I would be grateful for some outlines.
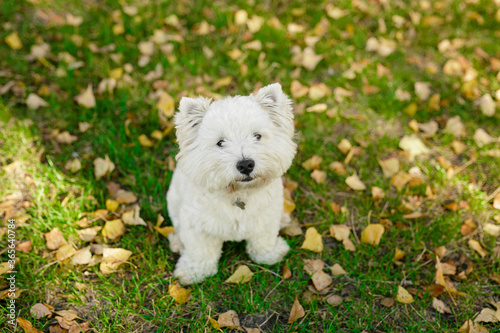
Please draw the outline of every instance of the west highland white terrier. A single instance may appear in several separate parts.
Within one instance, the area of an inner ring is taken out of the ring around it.
[[[275,83],[262,88],[255,95],[230,97],[217,101],[204,98],[182,98],[175,120],[177,138],[180,151],[176,157],[178,162],[167,195],[169,215],[175,228],[175,233],[169,236],[170,247],[175,252],[181,252],[174,274],[184,284],[197,283],[216,273],[224,241],[246,241],[246,251],[255,263],[272,264],[280,262],[290,249],[285,240],[278,235],[280,229],[290,218],[283,214],[283,186],[281,177],[289,168],[296,153],[296,144],[293,140],[294,134],[294,125],[291,99],[283,93],[280,83]]]

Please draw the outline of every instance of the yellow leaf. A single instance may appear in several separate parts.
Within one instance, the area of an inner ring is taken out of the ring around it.
[[[21,49],[23,46],[21,41],[17,32],[14,32],[12,33],[6,37],[5,36],[5,41],[11,49],[16,50]]]
[[[305,313],[304,309],[298,300],[298,298],[296,297],[289,316],[288,323],[288,324],[292,324],[297,320],[300,318],[304,317]]]
[[[42,333],[42,331],[40,331],[37,329],[33,327],[32,323],[27,320],[22,319],[24,318],[19,317],[18,316],[17,321],[20,327],[22,327],[25,333]]]
[[[120,204],[120,203],[116,201],[111,199],[107,199],[105,205],[107,210],[112,212],[116,211]]]
[[[238,284],[242,283],[246,283],[251,280],[252,277],[254,273],[245,265],[240,265],[232,275],[227,279],[226,279],[224,283],[234,283]]]
[[[318,270],[312,275],[311,279],[313,283],[313,284],[317,291],[321,291],[322,290],[329,286],[332,282],[332,278],[327,274],[321,270]]]
[[[321,157],[317,155],[313,155],[313,156],[304,162],[303,161],[302,165],[306,170],[319,169],[319,166],[322,160],[322,158]]]
[[[49,232],[44,234],[45,237],[47,242],[47,248],[50,250],[55,250],[59,248],[62,245],[67,243],[62,233],[58,228],[54,228]]]
[[[404,304],[409,304],[414,302],[413,296],[404,288],[402,286],[398,286],[398,290],[396,298],[397,301]]]
[[[346,239],[349,239],[351,228],[345,225],[339,225],[333,224],[335,225],[331,225],[329,229],[330,231],[331,236],[335,238],[338,241],[342,241]]]
[[[132,253],[131,251],[120,248],[103,248],[103,256],[102,261],[100,266],[100,270],[105,274],[109,274],[115,271],[123,263],[127,261],[130,257]]]
[[[163,216],[160,214],[158,214],[158,217],[156,225],[154,227],[155,230],[163,236],[167,238],[168,238],[169,234],[173,233],[175,232],[175,228],[171,226],[160,227],[162,223],[164,220]]]
[[[26,105],[31,109],[35,110],[41,107],[46,107],[50,105],[47,102],[37,95],[33,93],[30,93],[27,98],[26,101]]]
[[[468,245],[479,254],[484,258],[487,254],[488,256],[488,251],[485,250],[477,240],[474,240],[472,239],[468,241]]]
[[[496,194],[493,200],[493,208],[500,210],[500,193]]]
[[[306,95],[309,93],[309,88],[306,86],[301,84],[298,80],[294,80],[291,84],[290,91],[292,95],[295,99],[297,99]]]
[[[90,83],[87,88],[81,93],[75,97],[75,99],[79,105],[83,106],[87,108],[93,108],[96,106],[96,102],[95,97],[93,93],[92,85]]]
[[[76,253],[76,251],[74,247],[70,244],[64,244],[57,250],[56,257],[58,261],[61,261],[71,257],[72,256]]]
[[[351,150],[352,146],[352,145],[349,140],[348,140],[344,138],[340,142],[337,146],[338,149],[344,154],[346,154]]]
[[[75,252],[73,256],[72,257],[72,261],[71,261],[73,265],[86,265],[90,263],[92,255],[90,250],[90,246],[89,246]]]
[[[179,285],[176,283],[171,285],[170,285],[168,290],[170,297],[171,295],[178,304],[183,304],[187,302],[190,294],[191,290],[183,288]]]
[[[309,250],[315,252],[322,252],[323,250],[323,246],[322,237],[314,227],[310,227],[306,230],[305,239],[301,247],[303,249]]]
[[[320,104],[316,104],[307,108],[306,109],[307,112],[310,112],[321,113],[327,110],[328,109],[328,105],[325,103],[318,103]]]
[[[125,28],[123,24],[122,23],[118,23],[118,24],[113,25],[112,30],[113,34],[116,35],[120,35],[124,33],[125,32]]]
[[[222,78],[221,78],[215,81],[214,85],[214,89],[216,90],[222,87],[225,87],[231,84],[233,79],[232,76],[227,76]]]
[[[151,147],[154,146],[154,142],[150,139],[145,134],[141,134],[140,136],[139,134],[138,140],[141,146],[147,147]]]
[[[326,174],[324,171],[316,170],[318,169],[314,170],[313,170],[310,176],[319,184],[322,183],[326,180]]]
[[[118,80],[122,77],[123,73],[123,68],[119,67],[119,68],[114,69],[110,71],[109,76],[114,79],[117,80]]]
[[[175,102],[172,96],[171,97],[168,93],[164,92],[160,97],[158,102],[157,105],[158,110],[166,117],[172,117],[175,111]]]
[[[217,321],[214,319],[210,317],[209,316],[209,320],[213,328],[217,330],[220,330],[220,327]]]
[[[331,267],[331,271],[332,275],[336,276],[348,274],[342,267],[342,266],[337,263]]]
[[[115,164],[110,160],[108,155],[106,155],[104,159],[102,158],[98,158],[94,160],[94,173],[97,179],[98,179],[106,175],[109,175],[115,168]]]
[[[352,189],[357,191],[361,191],[366,189],[366,188],[365,184],[361,181],[357,175],[358,174],[353,174],[353,175],[346,178],[345,183]]]
[[[296,207],[295,203],[291,200],[285,198],[284,201],[284,213],[289,215],[294,211]]]
[[[130,225],[147,225],[145,221],[140,217],[140,206],[136,204],[132,207],[133,209],[123,213],[121,217],[122,220],[125,224]]]
[[[400,166],[399,160],[396,158],[388,158],[390,159],[382,160],[378,160],[378,162],[381,167],[385,177],[391,177],[396,174],[399,170]]]
[[[385,230],[384,226],[381,224],[370,224],[362,231],[361,236],[361,241],[372,245],[378,245]]]
[[[399,172],[393,176],[390,181],[391,184],[399,191],[413,178],[408,174],[404,172]]]
[[[109,239],[115,239],[121,236],[125,233],[125,228],[123,222],[119,219],[114,219],[116,220],[107,221],[102,230],[102,234],[103,236],[108,238]]]
[[[396,247],[395,251],[394,260],[398,260],[402,259],[405,255],[405,252],[401,251],[400,249]]]

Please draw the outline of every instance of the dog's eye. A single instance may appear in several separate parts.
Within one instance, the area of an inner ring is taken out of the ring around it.
[[[262,137],[261,134],[256,133],[255,135],[254,133],[254,137],[259,141],[261,138]]]
[[[217,146],[222,147],[222,146],[224,142],[224,140],[220,140],[217,142]]]

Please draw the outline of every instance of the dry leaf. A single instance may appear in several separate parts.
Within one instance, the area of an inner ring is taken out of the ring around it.
[[[391,178],[390,182],[399,192],[412,178],[412,177],[406,173],[402,172],[399,172]]]
[[[287,263],[286,265],[286,262],[282,270],[281,275],[283,279],[289,279],[292,275],[292,273]]]
[[[246,283],[250,281],[254,273],[250,270],[248,266],[244,265],[240,265],[236,270],[229,278],[224,281],[224,283],[234,283],[239,284]]]
[[[435,310],[441,313],[446,313],[451,314],[451,311],[449,307],[442,301],[436,298],[433,298],[433,300],[432,305]]]
[[[385,230],[384,226],[381,224],[370,224],[362,231],[361,236],[361,241],[372,245],[378,245]]]
[[[107,221],[102,230],[102,235],[107,238],[112,240],[122,236],[125,232],[125,228],[123,222],[119,219],[114,219],[116,220]]]
[[[469,247],[470,247],[483,257],[483,258],[488,255],[488,251],[485,250],[477,240],[470,239],[468,242]]]
[[[352,146],[352,145],[349,140],[348,140],[344,138],[340,142],[337,146],[340,151],[344,154],[346,154],[351,150]]]
[[[394,299],[392,298],[385,297],[381,300],[380,304],[388,308],[392,307],[394,304]]]
[[[347,173],[347,171],[345,167],[341,162],[335,161],[329,165],[329,168],[334,171],[337,175],[346,175]]]
[[[412,136],[405,136],[400,140],[399,147],[403,150],[408,152],[409,156],[408,156],[410,161],[413,161],[414,157],[419,156],[417,155],[425,154],[429,152],[429,150],[424,144],[421,140],[421,139],[414,135],[410,135]]]
[[[366,189],[366,188],[365,184],[361,181],[357,175],[358,174],[353,174],[353,175],[346,178],[345,183],[352,189],[357,191],[361,191]]]
[[[80,239],[84,241],[89,242],[93,241],[97,235],[97,232],[101,230],[103,228],[99,226],[96,227],[86,228],[85,229],[77,230],[77,233]]]
[[[70,171],[73,173],[74,173],[78,172],[81,168],[82,166],[80,160],[79,161],[78,157],[67,162],[64,167],[65,169]]]
[[[331,272],[333,276],[345,275],[348,274],[338,263],[335,263],[331,268]]]
[[[146,135],[145,134],[141,134],[140,136],[139,134],[138,140],[141,146],[146,147],[152,147],[154,146],[154,142]]]
[[[331,225],[329,229],[330,231],[331,236],[335,238],[338,241],[342,241],[346,239],[349,239],[351,228],[345,225],[339,225],[333,224],[335,225]]]
[[[120,189],[120,190],[117,191],[114,196],[115,200],[120,204],[129,204],[133,203],[137,201],[137,197],[134,193]]]
[[[188,301],[191,290],[190,289],[182,288],[176,281],[176,283],[169,285],[168,291],[169,295],[173,297],[175,301],[179,304],[183,304],[187,302]]]
[[[59,248],[62,245],[67,243],[62,233],[58,228],[53,228],[49,233],[45,233],[44,235],[46,239],[47,244],[47,248],[50,250],[55,250]]]
[[[85,265],[90,263],[92,255],[90,250],[90,246],[87,247],[79,250],[75,252],[71,259],[72,259],[72,264],[75,265]]]
[[[325,103],[318,103],[320,104],[316,104],[307,108],[306,109],[307,112],[310,112],[321,113],[327,110],[328,109],[328,105]]]
[[[102,251],[103,256],[102,261],[100,265],[100,270],[105,274],[109,274],[115,271],[120,265],[128,260],[132,254],[131,251],[119,248],[103,248],[103,253]]]
[[[397,301],[404,304],[409,304],[414,302],[413,296],[404,288],[402,286],[398,286],[398,290],[396,298]]]
[[[155,226],[154,227],[155,230],[163,236],[167,238],[168,238],[169,234],[173,233],[175,232],[175,228],[172,226],[170,226],[160,227],[162,223],[164,220],[163,216],[160,214],[158,214],[157,222]]]
[[[106,209],[111,212],[113,212],[117,210],[120,204],[119,202],[111,199],[107,199],[105,203]]]
[[[124,223],[128,225],[147,225],[144,220],[140,217],[140,208],[138,205],[134,205],[132,210],[130,210],[122,214],[121,218]]]
[[[444,129],[444,131],[453,135],[457,138],[464,137],[466,133],[465,126],[462,122],[460,116],[456,116],[449,119],[448,120]]]
[[[309,250],[315,252],[322,252],[323,250],[323,244],[322,237],[314,227],[309,227],[306,231],[305,235],[305,239],[300,249],[304,249]]]
[[[485,223],[487,224],[483,225],[483,232],[492,236],[496,237],[500,236],[500,226],[495,224],[489,223]]]
[[[310,47],[306,47],[303,52],[302,54],[302,58],[301,62],[302,66],[303,66],[310,71],[314,70],[319,62],[325,57],[322,55],[317,55],[314,50]]]
[[[49,319],[52,315],[52,311],[45,305],[41,303],[36,303],[31,307],[30,312],[35,318],[40,319],[45,317],[49,317]]]
[[[62,261],[69,258],[75,254],[76,253],[76,249],[70,244],[65,244],[58,248],[58,249],[56,253],[56,258],[58,261]]]
[[[494,116],[496,108],[496,103],[493,99],[489,93],[485,93],[481,98],[479,98],[477,102],[483,114],[489,117],[490,117]]]
[[[25,333],[44,333],[33,327],[32,323],[20,317],[17,318],[17,323],[18,323],[20,327],[22,327]]]
[[[292,324],[300,318],[304,317],[305,313],[304,309],[298,300],[297,296],[296,295],[294,303],[291,310],[288,321],[288,324]]]
[[[493,208],[500,210],[500,193],[496,194],[493,200]]]
[[[396,246],[394,258],[392,259],[397,260],[398,260],[402,259],[405,255],[405,252],[404,252],[398,248]]]
[[[313,179],[319,184],[324,183],[326,179],[326,173],[323,171],[321,171],[316,169],[312,171],[311,175],[310,175],[312,179]]]
[[[307,170],[319,169],[320,164],[322,160],[322,158],[321,157],[317,155],[313,155],[313,156],[301,164]]]
[[[335,307],[340,305],[341,304],[343,300],[341,296],[335,295],[330,295],[325,299],[328,304]]]
[[[292,95],[295,99],[297,99],[306,95],[309,93],[309,89],[307,86],[303,85],[298,81],[297,80],[293,80],[291,84],[290,91]]]
[[[67,131],[63,131],[65,132],[59,133],[55,136],[56,141],[61,144],[70,144],[78,139],[78,137],[72,135]]]
[[[375,200],[379,200],[385,197],[385,193],[384,190],[376,186],[373,186],[371,189],[372,198]]]
[[[304,259],[304,267],[303,267],[306,272],[311,275],[318,271],[322,271],[324,269],[325,265],[325,263],[320,259]]]
[[[319,270],[314,273],[311,278],[313,284],[317,291],[320,291],[324,289],[329,286],[332,282],[332,278],[321,270]]]
[[[491,143],[496,141],[496,139],[492,137],[484,130],[480,128],[478,129],[477,129],[473,137],[479,147],[482,147],[483,145],[487,145]]]
[[[161,95],[157,104],[157,107],[160,113],[164,116],[168,118],[172,117],[175,111],[175,101],[172,96],[165,92],[164,91]]]
[[[220,328],[227,327],[240,327],[240,322],[238,316],[238,315],[235,311],[231,310],[228,311],[219,315],[217,322]]]
[[[382,160],[378,160],[378,162],[381,167],[385,177],[391,177],[399,171],[400,165],[399,160],[396,158],[388,158],[390,159]]]
[[[349,239],[344,239],[342,242],[346,250],[351,251],[352,251],[352,252],[356,250],[354,243]]]
[[[26,105],[31,109],[35,110],[41,107],[46,107],[50,105],[47,102],[37,95],[33,93],[30,93],[27,98],[26,101]]]
[[[115,164],[110,160],[108,155],[106,155],[104,159],[100,157],[94,160],[94,173],[97,179],[99,179],[103,177],[104,176],[111,174],[111,173],[115,168]]]
[[[90,83],[87,88],[81,93],[75,97],[75,99],[78,104],[87,108],[93,108],[96,106],[96,102],[95,97],[93,93],[92,85]]]

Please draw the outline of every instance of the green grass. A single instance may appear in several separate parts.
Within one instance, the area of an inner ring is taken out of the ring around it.
[[[499,271],[498,240],[481,232],[471,238],[478,239],[490,254],[483,259],[471,249],[459,228],[470,217],[481,227],[498,213],[485,198],[500,185],[500,159],[488,156],[488,150],[500,148],[498,142],[479,148],[472,137],[478,127],[495,137],[500,137],[500,115],[488,118],[461,92],[462,78],[446,76],[441,69],[448,59],[436,47],[444,39],[463,38],[467,43],[457,51],[473,64],[478,73],[478,92],[494,95],[500,84],[488,61],[477,56],[475,48],[480,48],[493,57],[500,58],[497,9],[491,1],[467,1],[431,2],[431,9],[422,9],[418,1],[391,3],[384,9],[369,0],[367,13],[346,0],[334,2],[349,13],[336,21],[326,16],[326,2],[256,2],[166,1],[137,2],[138,14],[133,17],[124,14],[119,1],[33,1],[4,0],[0,5],[0,40],[17,30],[24,47],[17,51],[0,42],[0,85],[15,80],[16,87],[0,97],[0,203],[10,195],[19,192],[30,205],[24,211],[31,218],[17,229],[18,240],[31,240],[34,249],[28,253],[18,252],[18,287],[23,290],[16,302],[21,316],[46,333],[57,322],[53,319],[35,319],[28,311],[34,303],[45,302],[60,310],[73,309],[98,332],[193,332],[214,331],[207,317],[235,309],[244,327],[260,327],[267,332],[453,332],[491,302],[500,302],[500,287],[487,277]],[[167,240],[151,228],[161,213],[169,224],[165,196],[172,173],[167,159],[177,153],[173,131],[150,148],[140,146],[138,136],[160,129],[156,101],[151,99],[154,83],[142,79],[160,63],[164,73],[157,79],[167,81],[166,91],[178,102],[183,95],[198,95],[201,90],[222,95],[249,94],[258,85],[280,81],[287,93],[294,78],[306,85],[322,82],[332,89],[339,86],[355,92],[354,96],[337,103],[333,95],[314,102],[307,96],[295,99],[306,107],[322,102],[338,109],[338,117],[306,112],[296,114],[299,150],[287,177],[297,182],[295,216],[305,228],[313,225],[323,236],[325,250],[319,254],[300,249],[304,236],[286,237],[292,249],[285,260],[293,275],[286,281],[280,277],[284,262],[270,266],[255,266],[244,252],[244,243],[226,243],[217,275],[193,287],[190,301],[179,306],[168,293],[177,256],[170,251]],[[80,214],[105,207],[107,181],[114,181],[138,195],[142,216],[149,226],[128,226],[124,236],[113,242],[99,235],[97,242],[133,251],[130,261],[110,276],[103,275],[97,266],[74,266],[69,262],[54,263],[55,254],[48,250],[43,235],[57,226],[78,249],[88,245],[77,236]],[[413,132],[407,125],[414,117],[420,124],[434,119],[441,125],[438,133],[424,142],[432,149],[429,155],[411,162],[399,156],[402,172],[418,165],[426,179],[423,186],[395,191],[376,160],[399,155],[399,138]],[[465,281],[451,277],[458,290],[468,294],[454,299],[445,293],[438,297],[451,307],[452,314],[440,314],[432,308],[432,295],[423,289],[435,283],[435,248],[444,244],[449,250],[443,260],[453,260],[461,271],[473,262],[473,269]],[[343,297],[343,303],[335,308],[327,304],[324,297],[310,292],[311,279],[303,269],[303,259],[321,258],[329,267],[338,262],[350,275],[336,277],[329,293]],[[347,224],[353,228],[357,238],[369,223],[378,223],[383,217],[393,221],[377,247],[358,242],[353,236],[357,251],[349,252],[328,234],[330,224]],[[131,83],[123,83],[112,93],[96,94],[97,106],[90,110],[76,104],[73,98],[91,82],[95,89],[111,70],[132,63]],[[330,27],[313,48],[325,57],[312,72],[292,63],[292,46],[306,47],[305,38],[325,16]],[[357,146],[367,143],[346,167],[349,176],[356,172],[369,189],[356,193],[344,183],[347,176],[335,174],[327,165],[345,158],[336,145],[344,137]],[[147,40],[157,28],[184,37],[184,43],[172,42],[172,52],[166,56],[157,48],[146,67],[137,66],[140,54],[136,43]],[[245,28],[234,26],[234,12],[238,8],[267,19],[277,16],[284,28],[278,30],[265,23],[259,31],[249,35]],[[462,140],[468,148],[461,156],[454,154],[450,145],[454,138],[442,131],[447,119],[459,114],[468,131]],[[40,10],[79,15],[85,19],[80,27],[48,25],[35,13]],[[430,111],[427,101],[419,101],[413,92],[415,81],[431,82],[432,91],[448,102],[437,111]],[[384,58],[364,49],[370,36],[396,40],[397,34],[404,34],[395,52]],[[390,309],[379,304],[383,297],[396,297],[398,285],[421,292],[410,305],[395,303]],[[326,183],[317,184],[300,164],[316,153],[324,159],[319,167],[327,173]],[[241,286],[222,283],[243,262],[256,273],[250,282]],[[108,178],[96,180],[93,171],[93,160],[107,154],[117,167]],[[28,93],[36,93],[43,84],[50,87],[50,95],[42,96],[51,106],[30,111],[24,103]],[[401,204],[419,195],[425,217],[415,220],[404,219]],[[476,154],[478,159],[450,181],[437,159],[442,155],[460,167]],[[30,47],[43,41],[52,46],[46,62],[26,60]],[[50,135],[55,128],[79,136],[72,145],[59,145]],[[292,325],[286,323],[296,295],[307,313]],[[195,25],[205,20],[216,28],[213,33],[200,36],[191,31]],[[367,66],[351,80],[341,75],[355,63],[368,60]],[[74,70],[57,56],[66,51],[85,65]],[[75,157],[81,159],[82,169],[75,174],[64,169],[66,162]],[[409,57],[440,66],[436,74],[408,61]],[[431,14],[446,18],[447,23],[436,27],[422,25]],[[445,203],[465,201],[471,207],[453,212],[442,208]],[[89,42],[101,47],[114,43],[114,51],[96,54],[88,48]],[[370,186],[379,186],[387,195],[378,203],[371,198]],[[287,34],[287,25],[293,22],[306,26],[306,33]],[[411,101],[399,101],[394,97],[397,87],[411,92]],[[229,75],[234,78],[230,86],[214,89],[215,80]],[[263,42],[262,51],[242,49],[245,43],[257,39]],[[163,24],[165,17],[177,14],[181,29]],[[6,327],[6,302],[0,299],[0,327]],[[377,63],[391,69],[392,78],[377,76]],[[335,214],[330,207],[331,201],[346,207],[348,214]],[[236,47],[244,52],[242,59],[232,60],[226,53]],[[376,94],[363,93],[364,81],[381,89]],[[125,34],[115,36],[111,28],[119,21],[124,24]],[[419,108],[413,118],[403,111],[413,101]],[[406,18],[405,26],[398,28],[392,23],[394,14]],[[421,24],[410,24],[410,11],[422,14]],[[93,127],[83,134],[78,131],[78,122],[89,122]],[[406,254],[399,264],[393,260],[396,246]],[[437,197],[425,197],[425,185],[431,185]],[[387,32],[380,32],[378,20],[384,20]],[[497,324],[483,324],[492,332],[499,329]],[[83,37],[83,46],[76,45],[74,35]],[[88,284],[87,290],[77,289],[75,282]],[[213,51],[213,57],[205,56],[203,45]],[[121,12],[121,18],[113,22],[113,11]],[[472,13],[478,13],[485,22],[479,24]],[[5,280],[0,277],[1,290],[8,288]],[[345,116],[354,111],[364,119]],[[5,235],[0,241],[2,248],[8,244]],[[249,66],[246,74],[241,72],[241,64]],[[306,10],[294,15],[293,8]],[[435,8],[445,2],[445,9]],[[1,261],[8,259],[3,251]]]

